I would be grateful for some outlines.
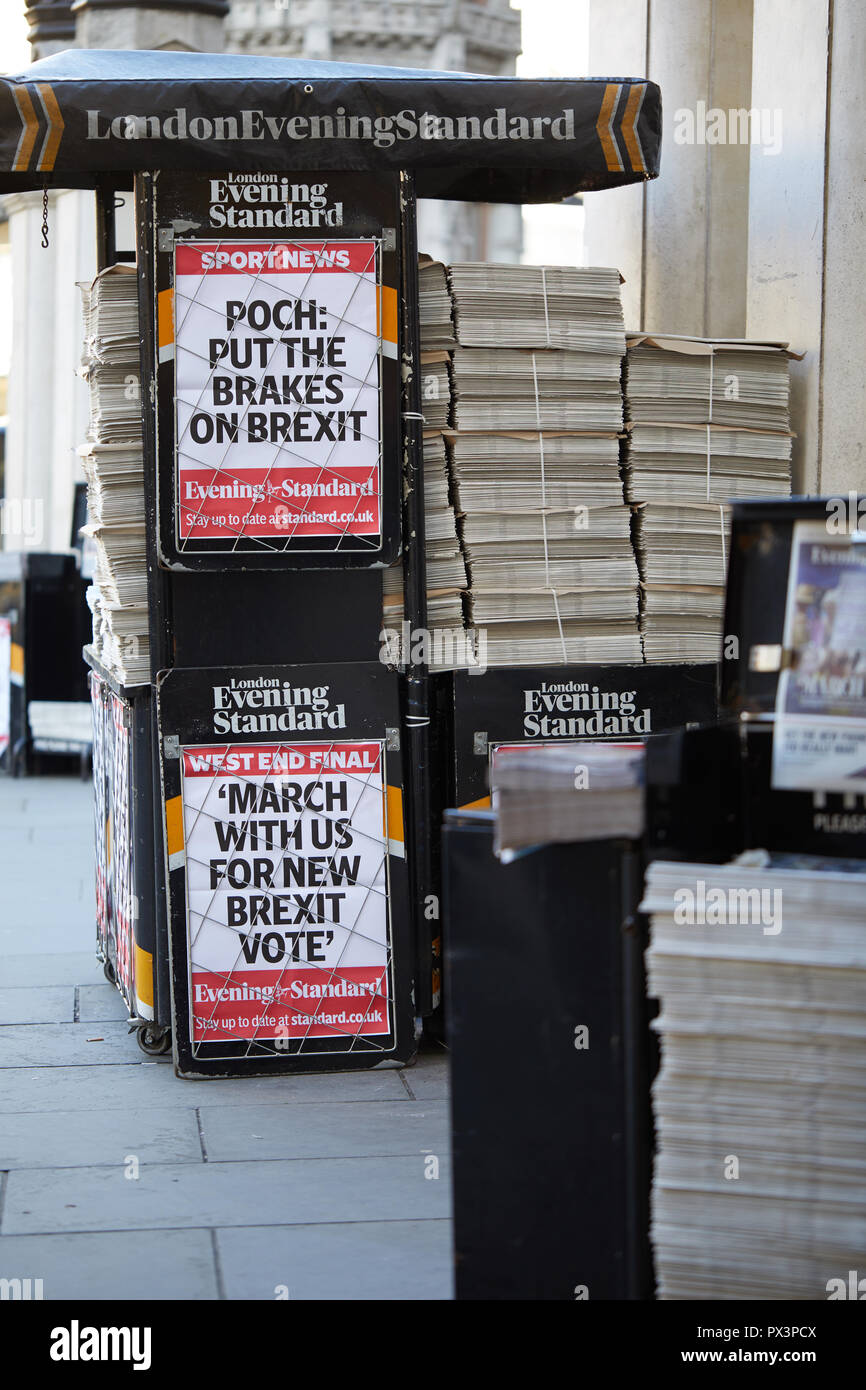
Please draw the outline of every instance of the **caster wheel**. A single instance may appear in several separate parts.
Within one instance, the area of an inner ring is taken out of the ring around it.
[[[136,1037],[139,1048],[146,1054],[152,1056],[158,1056],[166,1054],[171,1048],[171,1033],[167,1030],[155,1030],[146,1027],[137,1029]]]
[[[117,981],[116,973],[113,965],[111,961],[106,959],[103,965],[103,970],[105,978],[110,985],[116,985]]]

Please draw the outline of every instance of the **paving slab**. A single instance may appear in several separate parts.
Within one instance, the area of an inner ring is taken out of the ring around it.
[[[410,1102],[396,1069],[366,1072],[201,1081],[179,1081],[174,1075],[169,1058],[150,1061],[144,1060],[134,1040],[130,1038],[131,1050],[128,1061],[106,1065],[9,1068],[3,1071],[0,1086],[0,1113],[68,1109],[72,1103],[84,1109],[94,1109],[106,1104],[164,1106],[189,1109],[217,1106],[237,1107],[278,1102],[301,1104],[329,1101]]]
[[[57,952],[49,955],[28,953],[0,955],[0,982],[4,987],[78,985],[104,981],[103,969],[95,954],[95,928],[91,931],[90,950]]]
[[[104,982],[100,984],[91,984],[80,986],[78,992],[78,1017],[81,1022],[119,1020],[128,1020],[129,1010],[123,998],[116,987]]]
[[[448,1054],[443,1051],[420,1053],[414,1066],[405,1069],[403,1075],[412,1097],[421,1100],[447,1100],[449,1095],[449,1063]]]
[[[34,1024],[73,1021],[75,993],[74,987],[45,986],[41,987],[0,987],[0,1025],[19,1024]]]
[[[201,1129],[209,1161],[410,1155],[432,1151],[441,1155],[448,1149],[448,1120],[445,1102],[416,1103],[397,1101],[375,1105],[353,1102],[294,1105],[247,1105],[239,1112],[227,1107],[214,1106],[201,1110]]]
[[[128,1034],[127,1025],[118,1022],[109,1021],[102,1023],[11,1025],[0,1028],[0,1068],[13,1067],[55,1066],[74,1064],[89,1066],[121,1061],[140,1054],[134,1037]]]
[[[287,1290],[289,1301],[442,1300],[453,1298],[453,1287],[450,1221],[434,1219],[423,1221],[396,1221],[219,1230],[217,1234],[221,1272],[228,1300],[270,1300]]]
[[[13,1171],[8,1175],[0,1233],[13,1235],[75,1231],[302,1224],[449,1217],[448,1161],[441,1162],[439,1179],[425,1179],[423,1155],[413,1156],[226,1163],[141,1165],[138,1181],[125,1180],[122,1170],[105,1167]]]
[[[7,953],[15,955],[25,952],[35,955],[62,952],[93,950],[95,935],[93,911],[80,903],[64,903],[62,910],[47,903],[30,909],[25,900],[16,912],[5,899],[4,916],[5,925],[0,928],[0,958],[5,958]],[[14,921],[20,925],[8,925]]]
[[[80,1109],[42,1113],[5,1114],[0,1131],[0,1170],[113,1165],[120,1168],[133,1156],[140,1163],[175,1162],[202,1162],[202,1152],[195,1112],[169,1108],[122,1108],[110,1104],[100,1110]]]
[[[219,1297],[211,1232],[206,1230],[137,1232],[133,1241],[126,1232],[22,1236],[0,1236],[0,1277],[42,1278],[44,1300],[74,1300],[76,1305],[87,1300],[135,1300],[144,1303],[169,1300],[190,1301],[212,1300]]]

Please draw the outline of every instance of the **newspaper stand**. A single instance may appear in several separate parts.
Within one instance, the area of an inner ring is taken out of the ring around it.
[[[643,740],[663,731],[716,720],[718,665],[705,663],[670,665],[574,665],[494,669],[481,674],[460,671],[450,678],[453,715],[451,805],[462,810],[489,806],[489,764],[499,744],[532,744],[588,738],[615,741]]]
[[[80,656],[83,627],[82,582],[74,554],[7,551],[0,553],[0,770],[15,775],[31,767],[33,757],[29,743],[28,705],[33,701],[84,701],[88,697]]]
[[[156,988],[152,1033],[170,1025],[179,1075],[244,1075],[407,1061],[416,1046],[417,1022],[435,1007],[434,712],[429,673],[422,659],[398,673],[380,663],[382,569],[403,553],[405,614],[414,629],[427,629],[417,280],[416,196],[518,203],[555,200],[656,177],[661,133],[659,88],[645,80],[527,81],[507,78],[199,53],[74,51],[53,56],[0,83],[0,192],[63,186],[95,189],[101,264],[111,264],[114,248],[114,196],[135,188],[140,306],[152,681],[131,726],[142,731],[132,777],[148,782],[159,825],[141,893],[154,904],[157,981],[171,967],[171,1018]],[[132,800],[127,835],[144,845],[150,826],[146,795]],[[277,849],[249,823],[274,797]],[[350,784],[358,790],[360,825],[337,810]],[[125,697],[97,672],[99,703]],[[310,855],[306,836],[316,834],[332,846]]]

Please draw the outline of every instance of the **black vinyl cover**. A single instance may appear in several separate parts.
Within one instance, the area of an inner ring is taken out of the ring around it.
[[[67,50],[0,80],[0,194],[43,185],[94,187],[99,176],[153,169],[233,171],[414,170],[418,196],[497,202],[556,202],[577,192],[638,182],[658,176],[661,135],[661,95],[656,83],[630,78],[529,79],[241,55],[159,51]]]

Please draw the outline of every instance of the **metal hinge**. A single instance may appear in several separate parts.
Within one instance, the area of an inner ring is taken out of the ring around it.
[[[174,248],[175,236],[175,232],[172,226],[158,228],[157,239],[157,248],[159,252],[171,252]]]
[[[397,241],[397,234],[395,228],[388,227],[382,229],[382,249],[387,252],[391,252],[396,251]]]
[[[386,750],[392,752],[400,751],[401,745],[400,732],[399,728],[394,727],[390,727],[385,730],[386,736]]]
[[[473,751],[475,755],[483,756],[487,756],[489,749],[489,744],[488,733],[485,731],[475,731],[473,737]]]
[[[173,760],[178,759],[180,755],[179,736],[175,735],[165,735],[163,738],[163,755],[166,760]]]

